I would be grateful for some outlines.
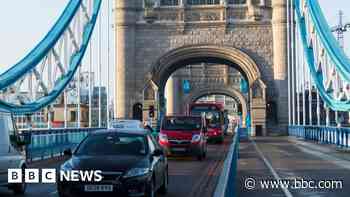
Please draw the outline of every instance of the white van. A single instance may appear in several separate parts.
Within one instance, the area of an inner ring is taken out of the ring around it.
[[[24,169],[27,167],[25,161],[25,156],[21,148],[27,143],[19,137],[18,133],[11,114],[5,111],[0,109],[0,186],[4,186],[14,191],[15,194],[23,194],[26,189],[26,183],[20,184],[8,184],[8,168]]]
[[[112,120],[110,123],[110,128],[119,129],[144,129],[144,127],[141,121],[140,120],[124,119],[115,119],[117,120]]]

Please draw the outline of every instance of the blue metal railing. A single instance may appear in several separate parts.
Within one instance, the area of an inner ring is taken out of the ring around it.
[[[235,187],[235,181],[237,173],[237,166],[239,150],[239,142],[240,134],[241,130],[246,129],[244,128],[236,128],[236,133],[234,137],[233,143],[232,143],[226,158],[224,164],[218,183],[215,190],[214,197],[234,197],[236,196]]]
[[[74,149],[76,145],[78,145],[90,132],[98,130],[103,128],[70,128],[68,129],[50,129],[32,130],[22,131],[22,136],[28,140],[29,138],[31,143],[25,147],[26,156],[27,160],[33,161],[34,160],[39,160],[62,155],[64,150],[69,148]]]
[[[290,136],[293,136],[297,137],[302,138],[305,140],[309,140],[327,144],[332,144],[336,145],[341,148],[349,148],[350,146],[349,140],[350,136],[350,128],[335,127],[311,126],[289,126],[289,127],[288,131]]]

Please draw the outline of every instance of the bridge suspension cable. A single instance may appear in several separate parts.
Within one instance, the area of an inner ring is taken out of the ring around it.
[[[15,113],[32,113],[39,110],[55,101],[65,88],[75,88],[70,86],[72,81],[76,80],[74,77],[81,64],[94,29],[101,5],[102,0],[71,0],[55,24],[41,42],[20,61],[5,72],[0,75],[0,89],[6,98],[0,100],[0,107]],[[22,94],[25,89],[29,91],[29,95]],[[23,86],[28,85],[29,90]]]
[[[289,99],[291,103],[290,115],[291,113],[290,123],[300,125],[320,125],[323,121],[327,127],[331,124],[335,122],[338,127],[344,120],[346,112],[350,110],[350,61],[333,35],[331,29],[326,21],[319,4],[317,0],[291,0],[290,9],[294,11],[291,15],[289,42],[294,46],[289,52],[291,59],[289,65],[291,73],[290,82],[291,94]],[[294,30],[294,23],[296,25]]]

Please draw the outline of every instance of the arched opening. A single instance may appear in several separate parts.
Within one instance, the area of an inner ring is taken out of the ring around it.
[[[234,132],[234,128],[239,124],[242,124],[244,118],[243,117],[242,109],[243,109],[242,105],[239,100],[240,99],[224,94],[219,94],[215,93],[215,94],[208,93],[207,95],[204,95],[192,101],[191,103],[210,103],[214,102],[215,103],[219,103],[223,106],[224,110],[224,133],[227,133]]]
[[[259,70],[254,61],[245,53],[235,48],[203,45],[195,45],[193,46],[189,46],[178,48],[167,53],[160,58],[155,62],[149,75],[148,82],[154,84],[157,88],[157,98],[159,116],[158,119],[162,118],[166,111],[165,89],[168,79],[171,78],[173,73],[180,69],[184,68],[189,65],[205,64],[210,66],[213,65],[225,65],[238,71],[247,83],[249,91],[247,93],[244,100],[245,103],[244,108],[245,117],[250,111],[252,102],[250,102],[251,87],[258,81],[262,83]],[[215,88],[211,90],[215,93]],[[262,94],[256,94],[256,96],[260,96]],[[232,96],[231,94],[227,94],[228,96]]]
[[[143,119],[143,105],[141,103],[137,103],[133,105],[132,116],[133,119],[142,121]]]
[[[194,103],[205,97],[210,96],[223,96],[224,100],[220,99],[221,98],[213,97],[216,99],[212,101],[223,103],[229,110],[233,110],[232,106],[225,101],[228,100],[224,97],[228,97],[235,102],[235,109],[237,113],[236,114],[232,113],[232,116],[236,116],[238,117],[235,117],[240,119],[242,125],[245,126],[246,124],[247,116],[249,112],[249,108],[247,100],[247,96],[243,94],[239,91],[231,87],[226,86],[223,86],[219,87],[209,87],[197,90],[188,95],[186,99],[185,100],[185,104],[187,105],[191,103]]]
[[[245,53],[240,50],[233,48],[229,47],[206,45],[193,45],[179,48],[171,51],[167,53],[157,60],[154,64],[150,73],[151,79],[159,88],[159,90],[164,89],[166,82],[172,73],[179,69],[184,67],[187,65],[192,65],[201,63],[216,64],[220,64],[227,65],[236,69],[237,69],[248,82],[249,86],[250,86],[257,80],[261,77],[258,67],[254,61]]]

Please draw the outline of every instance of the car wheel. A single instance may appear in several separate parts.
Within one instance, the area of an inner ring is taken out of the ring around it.
[[[168,179],[168,169],[166,169],[164,173],[165,173],[164,175],[163,184],[160,189],[160,193],[165,194],[168,192],[168,182],[169,184]]]
[[[13,191],[15,195],[20,195],[25,193],[27,185],[24,180],[22,183],[14,184],[13,187]],[[25,176],[24,169],[25,171],[25,167],[26,166],[22,167],[22,179],[23,181],[25,177],[23,176]]]
[[[198,161],[202,161],[203,159],[203,152],[202,152],[200,153],[199,153],[197,157]]]
[[[203,153],[203,158],[206,158],[207,154],[207,150],[206,147]]]
[[[146,197],[156,197],[155,187],[156,189],[155,185],[155,181],[153,177],[152,179],[152,182],[149,186],[148,190],[145,196]]]
[[[67,195],[62,193],[63,192],[58,192],[58,196],[61,197],[69,197]]]
[[[224,136],[221,136],[219,140],[217,141],[220,145],[221,144],[224,142]]]

